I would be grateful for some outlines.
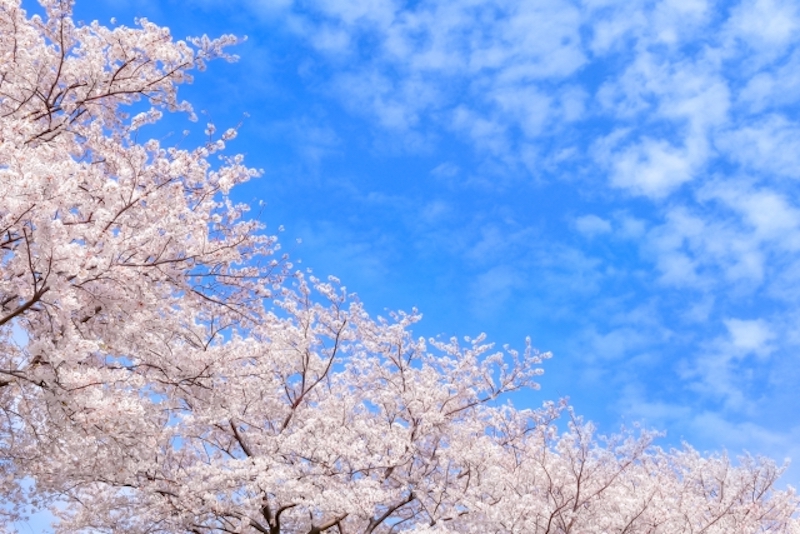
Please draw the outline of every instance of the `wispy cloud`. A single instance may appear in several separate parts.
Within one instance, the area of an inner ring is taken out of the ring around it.
[[[611,232],[612,228],[610,222],[607,220],[592,214],[581,216],[575,219],[575,227],[580,233],[588,237],[592,237],[599,234],[603,234]]]

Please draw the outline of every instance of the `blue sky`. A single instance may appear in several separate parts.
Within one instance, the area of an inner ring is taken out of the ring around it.
[[[235,50],[239,63],[214,63],[181,93],[206,114],[193,126],[178,115],[164,126],[178,141],[187,126],[200,136],[207,119],[223,129],[243,122],[232,151],[245,153],[250,165],[264,169],[264,176],[236,192],[238,200],[267,203],[263,216],[272,232],[282,225],[284,250],[320,275],[335,274],[377,314],[417,306],[426,317],[415,331],[424,336],[488,334],[492,340],[522,347],[528,334],[539,349],[553,351],[539,392],[517,398],[518,405],[568,395],[577,409],[607,432],[637,421],[667,431],[666,446],[685,440],[702,450],[749,451],[797,461],[784,481],[800,486],[800,408],[799,404],[800,290],[800,3],[780,0],[711,1],[565,0],[318,0],[76,0],[76,19],[132,24],[137,15],[170,27],[175,37],[232,33],[249,38]]]

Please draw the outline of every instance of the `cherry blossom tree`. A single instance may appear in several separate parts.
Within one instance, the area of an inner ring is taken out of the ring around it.
[[[724,456],[704,457],[692,449],[665,451],[652,445],[655,435],[647,432],[600,438],[562,403],[524,411],[496,400],[518,388],[534,387],[544,356],[529,348],[521,355],[510,349],[496,352],[482,338],[442,341],[414,339],[409,330],[419,316],[402,314],[374,321],[333,282],[297,279],[297,287],[284,290],[273,317],[249,331],[248,337],[220,342],[192,356],[198,371],[193,378],[168,390],[161,405],[171,413],[173,424],[152,425],[147,447],[126,463],[95,462],[102,450],[86,441],[87,461],[75,463],[68,477],[77,483],[62,494],[67,502],[80,503],[62,513],[64,531],[151,532],[372,533],[408,532],[501,533],[690,533],[798,532],[795,494],[772,489],[781,471],[767,459],[742,458],[736,467]],[[562,433],[557,423],[566,411],[568,430]]]
[[[80,453],[62,438],[59,429],[94,409],[105,414],[97,423],[112,441],[122,444],[122,434],[134,431],[124,420],[147,416],[142,391],[155,387],[148,374],[183,376],[187,362],[179,346],[203,347],[234,324],[244,327],[258,318],[258,302],[269,295],[285,264],[272,257],[277,248],[273,239],[260,234],[258,223],[242,218],[247,206],[234,205],[226,196],[231,187],[256,175],[236,155],[211,163],[235,134],[234,129],[215,137],[211,127],[207,144],[190,150],[162,146],[157,140],[137,141],[141,128],[158,120],[165,110],[191,112],[191,106],[177,99],[176,86],[189,80],[188,70],[203,68],[207,60],[227,57],[223,49],[236,41],[233,37],[174,42],[168,30],[141,19],[137,28],[74,24],[70,1],[43,1],[45,17],[28,17],[16,0],[1,0],[0,5],[0,313],[0,452],[2,492],[15,502],[23,498],[13,485],[39,463],[48,447],[62,448],[67,455]],[[173,347],[177,351],[169,359],[157,348]]]
[[[536,387],[545,353],[495,349],[482,338],[441,341],[414,338],[410,329],[420,318],[417,312],[374,318],[334,279],[322,281],[295,273],[273,239],[227,196],[231,188],[258,174],[224,151],[235,130],[218,135],[209,125],[207,142],[190,150],[141,139],[166,110],[193,113],[190,105],[177,99],[177,86],[213,58],[233,59],[224,50],[235,38],[174,41],[166,29],[141,19],[136,28],[75,24],[68,1],[44,0],[44,17],[28,17],[17,0],[0,0],[0,453],[0,491],[7,504],[0,512],[13,520],[29,505],[53,508],[60,532],[168,533],[251,532],[278,534],[433,532],[486,533],[799,533],[795,492],[774,489],[781,469],[767,459],[701,455],[689,447],[666,451],[652,445],[656,434],[642,431],[601,438],[563,402],[518,410],[508,402],[509,393]]]

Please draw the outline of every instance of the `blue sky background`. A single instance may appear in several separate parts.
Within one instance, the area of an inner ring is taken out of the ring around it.
[[[249,38],[235,50],[239,63],[214,63],[181,93],[207,114],[190,128],[200,136],[206,119],[223,129],[243,121],[232,151],[245,153],[250,165],[264,169],[264,177],[235,192],[239,200],[267,202],[263,217],[273,232],[282,224],[284,250],[320,275],[335,274],[376,314],[417,306],[426,318],[414,331],[422,335],[472,335],[485,331],[493,341],[521,346],[528,334],[539,349],[553,351],[539,392],[517,399],[518,405],[568,395],[578,412],[597,422],[605,433],[636,421],[667,431],[666,446],[685,440],[702,450],[749,451],[797,461],[784,482],[800,486],[800,329],[800,123],[800,5],[796,1],[480,0],[107,0],[77,0],[75,18],[131,25],[136,15],[170,27],[175,37],[232,33]],[[178,142],[187,124],[184,117],[171,117],[165,127]]]

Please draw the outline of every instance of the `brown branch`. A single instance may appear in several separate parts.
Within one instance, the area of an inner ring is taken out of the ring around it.
[[[413,501],[416,497],[413,492],[410,492],[408,496],[394,505],[390,507],[379,517],[371,519],[367,527],[364,532],[366,534],[371,534],[375,529],[395,512],[399,509]]]
[[[235,424],[232,419],[228,421],[232,430],[235,438],[241,448],[248,458],[253,456],[253,455],[251,450],[247,444],[245,443],[243,438],[239,432]]]
[[[35,304],[40,301],[43,295],[48,292],[50,288],[48,286],[44,286],[34,293],[34,295],[27,302],[17,308],[11,313],[0,319],[0,326],[1,326],[12,320],[16,317],[22,314],[29,309]]]
[[[309,534],[320,534],[325,531],[335,526],[339,525],[339,523],[345,519],[349,515],[346,513],[342,515],[332,519],[318,526],[312,526],[308,533]]]
[[[292,418],[295,410],[301,403],[307,394],[317,386],[329,373],[338,350],[340,343],[340,338],[348,320],[344,320],[336,333],[333,347],[331,355],[328,360],[325,370],[307,389],[304,387],[300,395],[292,402],[290,411],[285,418],[281,428],[286,429]],[[302,379],[305,380],[305,372]]]

